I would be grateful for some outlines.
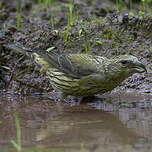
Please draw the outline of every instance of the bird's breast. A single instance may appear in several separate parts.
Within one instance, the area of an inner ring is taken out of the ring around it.
[[[87,83],[81,84],[79,82],[80,79],[76,79],[68,76],[64,73],[54,68],[52,68],[48,70],[47,75],[50,81],[50,82],[54,89],[58,90],[65,93],[69,95],[78,96],[91,96],[100,93],[104,93],[108,91],[110,91],[116,87],[121,83],[120,80],[121,79],[107,79],[107,81],[100,83],[91,82],[91,81]]]

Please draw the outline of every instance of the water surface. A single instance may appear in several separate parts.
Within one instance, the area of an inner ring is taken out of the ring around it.
[[[34,151],[49,152],[53,151],[66,152],[96,152],[107,151],[105,152],[120,151],[126,152],[135,151],[141,151],[148,152],[152,151],[152,110],[151,106],[152,96],[133,93],[127,93],[122,95],[114,94],[105,97],[106,102],[102,103],[98,102],[88,103],[84,103],[72,106],[66,103],[56,104],[54,102],[43,96],[22,97],[9,94],[5,95],[1,95],[0,100],[0,152],[15,151],[10,141],[16,139],[16,128],[13,113],[16,112],[21,122],[22,139],[23,151],[33,152]],[[120,107],[117,101],[130,103],[134,106],[128,108],[126,107]]]

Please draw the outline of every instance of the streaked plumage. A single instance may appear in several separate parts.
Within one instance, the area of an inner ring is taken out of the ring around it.
[[[135,73],[141,73],[147,70],[145,67],[135,56],[127,55],[121,55],[114,58],[109,59],[105,57],[98,56],[85,54],[60,54],[50,53],[46,51],[29,52],[21,47],[13,44],[7,46],[7,47],[16,51],[23,52],[25,50],[26,54],[30,55],[42,68],[41,70],[45,72],[51,84],[55,90],[59,90],[66,95],[81,96],[91,96],[100,93],[104,93],[110,91],[116,87],[124,80],[130,76]]]

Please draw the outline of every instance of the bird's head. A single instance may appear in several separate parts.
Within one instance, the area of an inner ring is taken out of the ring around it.
[[[147,72],[146,68],[142,62],[138,60],[138,58],[134,56],[130,55],[121,55],[119,56],[118,56],[112,59],[111,59],[110,63],[111,61],[109,68],[110,66],[111,71],[113,71],[112,73],[118,76],[118,75],[123,77],[124,79],[130,76],[135,73],[140,73]]]

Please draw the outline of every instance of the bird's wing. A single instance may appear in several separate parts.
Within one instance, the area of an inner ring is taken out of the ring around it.
[[[108,77],[107,79],[106,75],[102,74],[103,75],[99,74],[93,74],[86,76],[82,77],[78,83],[80,84],[78,85],[85,87],[87,89],[94,87],[96,88],[97,87],[102,85],[108,81]]]
[[[74,78],[80,78],[84,76],[87,76],[91,74],[96,73],[99,71],[99,66],[102,66],[102,64],[105,58],[97,56],[90,55],[84,54],[63,54],[61,55],[53,53],[49,53],[45,54],[43,53],[39,56],[42,56],[48,63],[51,66],[58,69],[68,75]]]
[[[38,50],[34,50],[27,48],[26,48],[21,44],[17,42],[14,42],[14,43],[6,45],[5,47],[7,48],[26,55],[32,57],[36,60],[36,62],[43,66],[45,66],[46,70],[49,67],[53,67],[59,70],[67,75],[72,77],[75,78],[80,78],[84,76],[88,76],[92,74],[100,72],[101,74],[101,68],[102,70],[103,63],[106,58],[98,56],[96,56],[85,54],[57,54],[53,52],[50,52]],[[99,68],[100,66],[100,70]]]

